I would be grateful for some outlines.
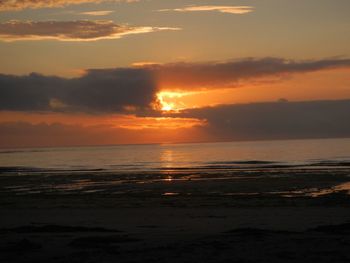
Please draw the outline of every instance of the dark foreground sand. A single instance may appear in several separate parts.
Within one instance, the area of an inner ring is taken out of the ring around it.
[[[1,210],[1,262],[350,262],[350,221],[349,207],[312,207],[228,208],[162,208],[81,209],[59,209]]]
[[[253,178],[241,181],[235,178],[209,181],[172,181],[156,182],[146,186],[124,185],[124,192],[120,195],[121,185],[106,188],[104,192],[85,191],[53,192],[38,192],[30,190],[21,194],[5,190],[19,180],[4,176],[0,178],[3,189],[0,195],[0,262],[208,262],[337,262],[350,262],[350,197],[347,189],[338,186],[347,184],[349,180],[348,171],[326,171],[327,176],[318,173],[306,178],[291,176],[280,178]],[[21,184],[45,185],[56,178],[35,178],[27,177],[20,180]],[[136,192],[125,191],[138,188]],[[271,188],[276,191],[271,195]]]

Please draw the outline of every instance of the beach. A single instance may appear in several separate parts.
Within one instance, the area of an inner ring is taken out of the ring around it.
[[[350,168],[348,162],[319,162],[312,165],[278,165],[270,163],[250,163],[249,167],[235,166],[208,169],[199,171],[182,169],[169,171],[124,173],[116,174],[110,171],[36,171],[3,169],[1,179],[1,221],[0,230],[1,234],[0,249],[2,262],[317,262],[348,262],[350,258],[348,251],[350,244]]]
[[[295,208],[291,207],[277,208],[265,208],[219,208],[214,210],[206,208],[156,208],[152,209],[134,208],[110,209],[89,209],[3,210],[7,215],[2,220],[2,229],[1,254],[2,262],[169,262],[332,262],[348,262],[349,234],[349,215],[348,208],[310,207]]]

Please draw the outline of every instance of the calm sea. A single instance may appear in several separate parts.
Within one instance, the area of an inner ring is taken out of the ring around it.
[[[164,170],[209,169],[225,169],[241,167],[251,167],[271,165],[306,165],[346,163],[350,161],[350,139],[321,139],[317,140],[297,140],[275,141],[235,142],[211,143],[176,144],[130,145],[87,147],[43,148],[19,149],[0,149],[0,166],[3,171],[30,171],[71,170],[75,171],[94,170],[103,170],[117,172],[132,172]]]

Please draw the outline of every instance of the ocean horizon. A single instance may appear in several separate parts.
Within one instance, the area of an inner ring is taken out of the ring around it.
[[[191,143],[138,144],[96,146],[52,147],[0,149],[0,167],[18,169],[34,169],[83,170],[99,169],[113,171],[146,171],[169,170],[197,168],[217,168],[236,168],[242,166],[264,166],[268,164],[295,165],[317,164],[323,162],[345,162],[350,161],[350,138],[337,138],[335,139],[308,139],[256,141]]]

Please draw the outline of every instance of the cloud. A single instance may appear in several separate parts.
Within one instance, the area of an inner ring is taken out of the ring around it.
[[[290,139],[313,138],[350,137],[350,122],[345,121],[348,117],[350,110],[350,100],[339,100],[337,101],[322,101],[288,102],[282,101],[267,103],[259,103],[235,105],[223,105],[212,107],[192,109],[177,115],[181,117],[196,118],[206,120],[208,124],[205,128],[207,133],[219,140],[249,140],[272,139]]]
[[[222,62],[190,63],[178,63],[158,65],[149,65],[144,67],[151,69],[156,73],[158,81],[164,86],[170,89],[175,88],[185,90],[198,89],[233,88],[238,86],[240,81],[245,81],[253,79],[268,77],[281,77],[286,75],[312,72],[321,70],[345,67],[350,67],[350,59],[329,59],[302,61],[289,60],[280,58],[263,58],[261,59],[251,58]]]
[[[163,86],[170,90],[178,88],[187,91],[203,89],[237,88],[240,81],[253,81],[262,77],[272,77],[306,73],[320,70],[350,67],[350,59],[330,59],[307,61],[297,61],[274,58],[264,58],[262,59],[246,59],[234,61],[215,63],[186,63],[164,64],[146,64],[135,67],[108,69],[89,70],[81,77],[69,79],[60,77],[42,75],[34,73],[26,76],[0,75],[0,110],[17,111],[46,111],[69,112],[98,112],[106,113],[117,112],[139,114],[144,116],[157,115],[154,111],[154,105],[159,103],[157,96]]]
[[[350,122],[344,120],[348,119],[348,114],[350,110],[350,100],[340,100],[336,101],[277,102],[234,105],[226,105],[188,110],[177,115],[176,117],[206,120],[206,125],[198,125],[174,129],[165,127],[151,126],[140,129],[130,128],[124,125],[115,126],[110,124],[102,125],[83,124],[46,123],[12,122],[0,122],[0,147],[19,147],[52,146],[83,145],[137,143],[205,141],[234,140],[253,140],[323,138],[341,138],[350,136]]]
[[[1,0],[0,3],[0,11],[19,10],[29,8],[33,9],[42,8],[47,8],[62,7],[67,5],[71,5],[87,3],[91,3],[112,2],[126,2],[128,3],[133,2],[137,2],[140,0]]]
[[[254,11],[254,8],[250,6],[220,6],[206,5],[204,6],[189,6],[182,8],[170,9],[166,9],[158,10],[162,12],[165,11],[187,12],[201,12],[199,11],[206,12],[213,11],[222,13],[237,14],[244,14],[249,13]]]
[[[117,39],[127,35],[160,31],[165,30],[179,30],[178,28],[160,27],[134,27],[116,24],[112,21],[97,21],[79,20],[77,21],[44,21],[40,22],[28,21],[23,22],[21,21],[11,21],[0,23],[0,40],[7,41],[30,40],[43,40],[47,39],[65,41],[92,41],[104,39]]]
[[[113,13],[115,11],[109,10],[100,10],[98,11],[90,11],[78,13],[82,15],[97,16],[105,16]]]
[[[123,68],[118,69],[102,70],[90,70],[83,76],[78,78],[68,79],[56,77],[44,76],[35,73],[25,76],[0,75],[0,110],[21,111],[37,111],[48,112],[52,111],[65,112],[88,112],[92,113],[99,112],[125,112],[150,109],[151,105],[156,99],[155,95],[157,91],[156,84],[152,75],[148,71],[143,69]]]

